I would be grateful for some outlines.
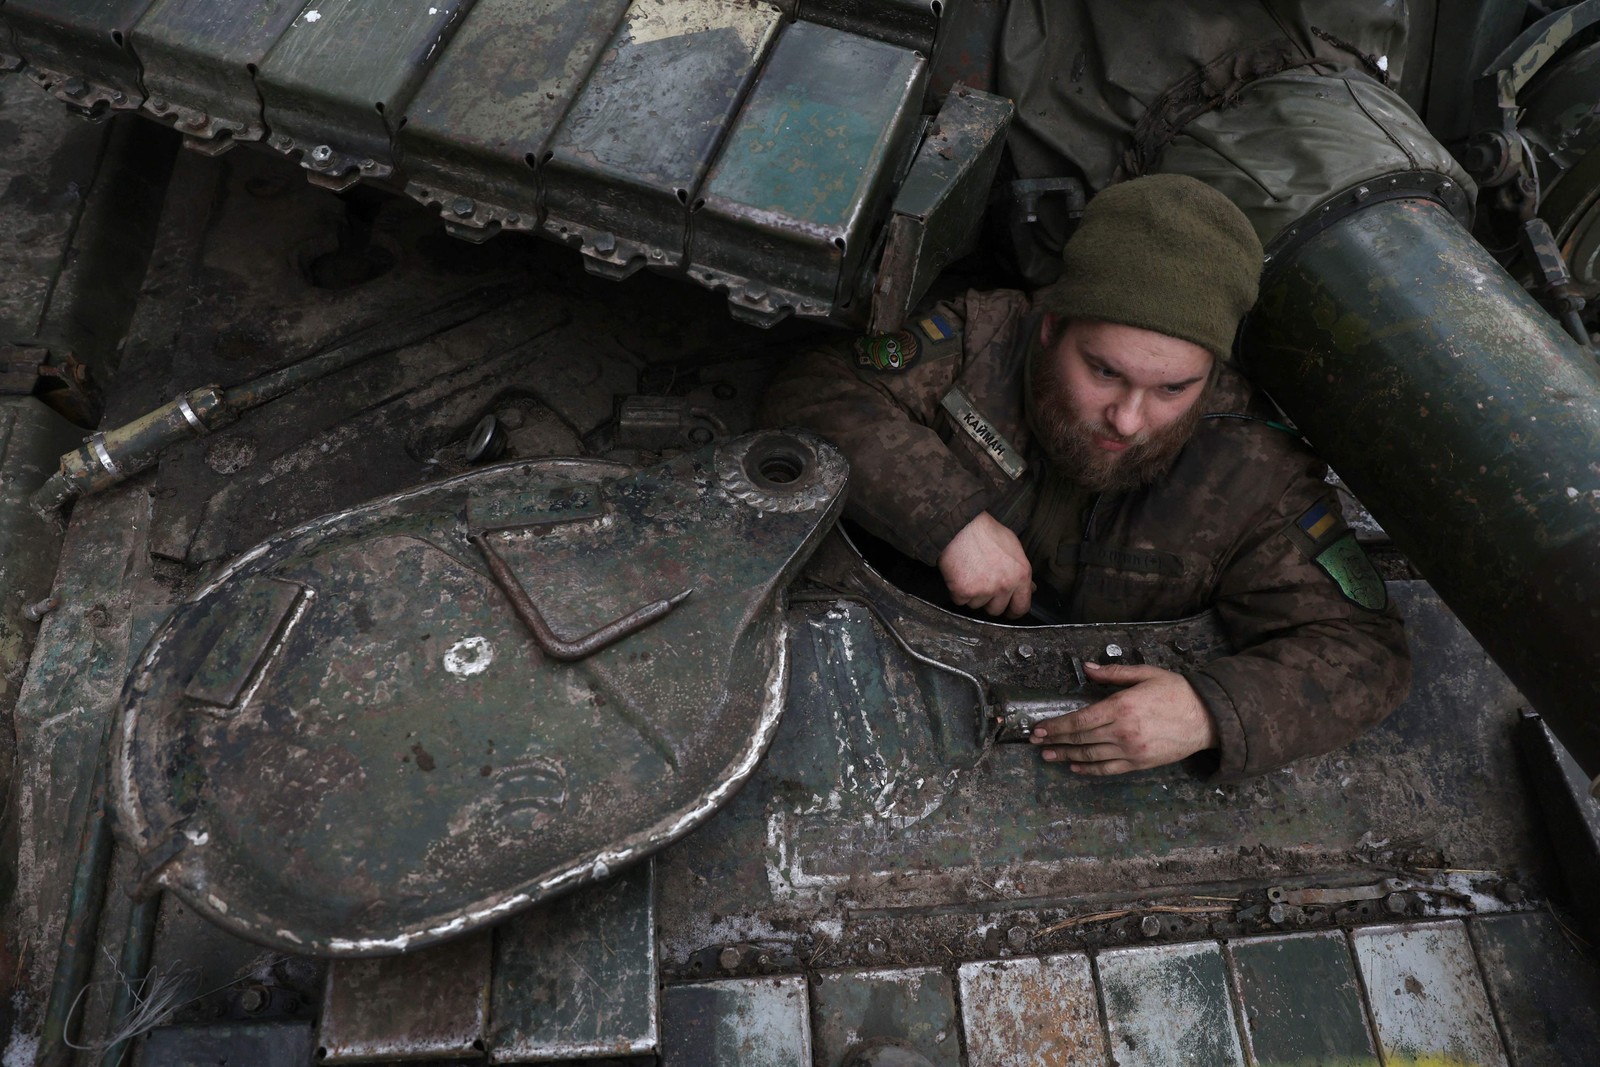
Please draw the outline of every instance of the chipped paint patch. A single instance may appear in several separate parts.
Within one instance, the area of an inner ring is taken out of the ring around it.
[[[484,673],[493,664],[495,657],[495,647],[486,639],[480,636],[469,636],[458,641],[444,654],[443,661],[446,671],[457,677],[463,678],[475,676]]]

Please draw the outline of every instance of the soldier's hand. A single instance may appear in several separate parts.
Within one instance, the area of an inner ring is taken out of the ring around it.
[[[1044,760],[1068,762],[1074,772],[1102,777],[1171,764],[1220,743],[1215,722],[1188,681],[1174,672],[1147,666],[1103,666],[1090,663],[1085,665],[1093,682],[1128,687],[1090,706],[1035,726],[1029,742],[1042,747]]]
[[[1030,565],[1020,541],[1008,527],[985,512],[979,514],[952,539],[940,555],[938,565],[951,596],[958,605],[985,611],[992,615],[1022,616],[1029,610],[1033,588]]]

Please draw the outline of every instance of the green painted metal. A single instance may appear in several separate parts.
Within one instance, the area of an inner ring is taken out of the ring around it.
[[[1237,1031],[1225,964],[1219,947],[1215,942],[1110,951],[1100,955],[1096,961],[1115,1062],[1122,1067],[1156,1067],[1177,1063],[1206,1067],[1245,1067],[1246,1062]]]
[[[261,3],[220,4],[213,0],[156,0],[129,36],[142,69],[143,83],[149,95],[144,105],[146,112],[177,127],[195,147],[224,149],[237,141],[260,141],[266,132],[253,74],[278,40],[306,7],[306,0],[267,0]]]
[[[1267,1067],[1301,1064],[1377,1065],[1377,1053],[1369,1028],[1349,946],[1341,933],[1323,933],[1247,940],[1234,943],[1230,952],[1244,1024],[1244,1037],[1254,1063]]]
[[[252,1064],[264,1067],[299,1067],[313,1062],[313,1037],[311,1024],[307,1022],[274,1022],[270,1023],[234,1023],[160,1027],[145,1036],[135,1067],[216,1067],[220,1064]]]
[[[518,916],[497,932],[489,1050],[492,1063],[560,1062],[605,1056],[650,1055],[659,1046],[660,1014],[655,929],[655,894],[651,863],[646,862],[625,873]]]
[[[299,154],[310,175],[340,189],[363,178],[380,179],[392,174],[395,162],[391,144],[407,105],[472,4],[472,0],[432,0],[400,8],[351,0],[328,0],[307,6],[289,25],[260,67],[256,81],[262,100],[265,122],[272,132],[269,143],[281,152]]]
[[[1253,379],[1268,390],[1534,704],[1591,773],[1600,772],[1600,645],[1590,639],[1600,621],[1600,469],[1600,369],[1438,205],[1420,199],[1374,204],[1312,238],[1270,274],[1244,336],[1244,361]]]
[[[710,174],[693,219],[691,276],[712,287],[728,289],[735,316],[766,325],[791,312],[808,317],[826,317],[852,300],[851,285],[868,252],[872,225],[891,197],[896,174],[913,151],[927,73],[927,62],[914,52],[805,22],[786,28]]]
[[[1600,970],[1593,956],[1582,951],[1550,912],[1540,912],[1477,919],[1468,926],[1507,1047],[1516,1067],[1559,1067],[1583,1062],[1600,1048]]]
[[[407,111],[407,122],[398,140],[408,179],[407,192],[424,203],[437,204],[458,235],[482,239],[501,229],[535,230],[541,222],[542,207],[535,170],[552,136],[630,6],[630,0],[479,0],[471,17],[452,40]]]
[[[149,645],[130,682],[118,749],[118,824],[139,854],[146,878],[240,935],[293,951],[350,956],[388,954],[461,934],[644,857],[705,820],[751,774],[776,725],[787,672],[780,593],[836,515],[847,471],[836,451],[816,439],[768,432],[744,437],[626,477],[607,464],[510,464],[465,475],[306,524],[246,553],[182,606]],[[528,634],[537,613],[566,641],[687,589],[693,595],[643,631],[575,661]],[[572,510],[574,484],[598,497],[601,512]]]
[[[896,332],[946,267],[974,248],[1004,146],[1004,135],[1014,112],[1014,105],[1006,99],[962,87],[951,93],[935,119],[894,202],[886,244],[873,289],[871,334]]]
[[[662,1067],[814,1067],[809,1014],[809,982],[804,975],[678,985],[665,988],[662,1001]]]
[[[924,1057],[934,1067],[960,1067],[961,1059],[956,1005],[950,977],[938,970],[917,968],[846,971],[823,973],[813,987],[813,1007],[815,1054],[817,1064],[838,1065],[853,1050],[887,1042],[900,1044]]]
[[[138,109],[144,98],[137,61],[127,46],[128,35],[152,0],[8,0],[3,17],[12,30],[12,46],[26,63],[28,77],[81,112],[100,118],[111,111]]]
[[[558,239],[581,244],[590,271],[623,278],[644,266],[675,269],[685,261],[690,210],[699,200],[705,176],[779,29],[781,13],[771,5],[730,0],[671,0],[645,4],[635,1],[550,143],[540,168],[548,214],[546,230]]]

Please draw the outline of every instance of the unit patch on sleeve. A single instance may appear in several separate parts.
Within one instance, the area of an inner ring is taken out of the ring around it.
[[[1325,502],[1319,502],[1308,509],[1288,527],[1286,532],[1306,556],[1334,581],[1347,599],[1368,611],[1383,611],[1388,605],[1387,588],[1360,544],[1339,515]]]
[[[972,401],[959,387],[954,387],[942,399],[941,404],[959,426],[980,445],[1011,479],[1018,479],[1027,468],[1026,462],[1005,436],[998,431],[976,408]]]
[[[916,360],[920,352],[920,345],[915,335],[909,331],[901,331],[897,333],[858,338],[853,344],[858,366],[865,369],[896,372],[905,370]]]

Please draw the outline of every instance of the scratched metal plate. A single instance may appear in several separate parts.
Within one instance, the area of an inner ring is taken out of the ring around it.
[[[225,147],[236,141],[259,141],[266,134],[253,74],[277,41],[306,6],[307,0],[267,0],[246,4],[225,4],[212,0],[156,0],[131,33],[132,46],[142,66],[144,85],[150,96],[145,103],[146,112],[175,126],[180,132],[199,141],[217,141],[217,147]]]
[[[614,277],[624,277],[643,266],[671,269],[683,263],[689,213],[706,173],[777,32],[781,17],[777,7],[748,0],[636,0],[551,142],[541,168],[548,213],[547,230],[558,239],[581,244],[589,269]]]
[[[406,191],[422,202],[436,204],[459,235],[475,229],[487,237],[500,229],[529,230],[538,226],[542,212],[535,169],[557,124],[564,116],[630,4],[629,0],[479,0],[409,107],[399,142],[409,180]]]
[[[1114,1058],[1121,1067],[1163,1067],[1176,1063],[1223,1067],[1244,1067],[1246,1063],[1237,1031],[1226,970],[1219,946],[1214,942],[1109,951],[1097,958]]]
[[[852,1050],[883,1042],[899,1043],[924,1057],[932,1067],[960,1067],[961,1056],[956,1006],[950,976],[932,967],[838,972],[824,974],[813,990],[816,1063],[830,1066],[841,1063]]]
[[[1493,1015],[1465,928],[1458,922],[1408,926],[1371,927],[1354,931],[1352,938],[1384,1062],[1430,1062],[1463,1063],[1487,1067],[1508,1064]]]
[[[490,1058],[493,1063],[567,1062],[591,1057],[649,1055],[659,1047],[660,986],[655,935],[656,915],[652,863],[646,862],[620,875],[522,913],[496,931]]]
[[[1504,1038],[1517,1067],[1558,1067],[1582,1062],[1600,1049],[1600,969],[1593,956],[1580,949],[1576,940],[1549,911],[1474,919],[1469,928]]]
[[[712,288],[728,288],[734,314],[768,325],[792,311],[803,316],[826,317],[851,297],[850,287],[869,250],[871,231],[892,192],[898,170],[914,151],[928,66],[915,52],[802,21],[786,28],[713,168],[693,218],[691,277]]]
[[[319,1021],[316,1059],[324,1063],[399,1062],[478,1057],[485,1047],[494,934],[485,932],[416,953],[377,959],[338,961],[329,966]]]
[[[146,882],[171,888],[199,912],[242,936],[290,951],[331,956],[384,955],[464,933],[646,856],[707,818],[750,775],[777,725],[788,667],[780,592],[833,519],[845,484],[844,460],[818,440],[773,433],[752,435],[625,477],[608,465],[518,463],[488,469],[310,522],[250,550],[182,605],[148,645],[127,686],[116,768],[119,826],[136,850]],[[652,626],[571,664],[541,653],[468,533],[481,530],[557,635],[575,636],[689,588],[689,599]]]
[[[34,81],[75,107],[93,111],[137,109],[143,101],[138,64],[127,46],[128,34],[152,0],[7,0],[2,17],[13,31],[13,46],[27,64],[27,73]]]
[[[1034,1067],[1103,1067],[1108,1061],[1092,967],[1086,955],[1061,956],[967,963],[959,969],[959,979],[969,1067],[1006,1067],[1022,1062]]]
[[[807,979],[802,974],[782,977],[700,983],[671,986],[665,990],[663,1000],[662,1067],[813,1067]]]
[[[399,6],[351,0],[324,0],[312,3],[292,21],[260,68],[257,82],[273,147],[287,153],[304,153],[302,165],[335,186],[387,176],[394,168],[392,141],[408,103],[471,5],[471,0],[436,0]]]
[[[801,0],[800,17],[804,20],[830,26],[918,51],[931,57],[943,18],[951,16],[958,5],[974,3],[974,0]]]

